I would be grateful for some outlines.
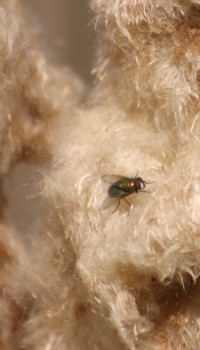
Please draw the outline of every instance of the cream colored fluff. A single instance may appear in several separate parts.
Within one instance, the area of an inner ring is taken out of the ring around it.
[[[26,260],[26,256],[30,256],[25,237],[23,242],[22,237],[8,222],[6,215],[8,204],[3,195],[2,186],[3,178],[8,175],[17,161],[24,160],[33,160],[44,164],[49,156],[47,151],[51,141],[51,124],[54,118],[58,118],[61,111],[65,107],[65,113],[70,115],[75,103],[82,98],[84,91],[83,82],[69,69],[58,69],[49,64],[37,49],[22,16],[18,2],[14,0],[1,0],[0,6],[0,126],[0,252],[0,350],[9,350],[19,348],[17,332],[23,328],[22,321],[26,309],[30,309],[30,298],[26,297],[19,307],[19,302],[21,291],[17,293],[17,286],[23,289],[19,274],[23,273]],[[20,272],[16,271],[20,265]]]
[[[0,37],[0,74],[1,78],[0,83],[0,109],[1,113],[0,136],[0,145],[1,149],[0,160],[0,175],[7,173],[13,163],[22,158],[38,157],[44,156],[46,145],[49,141],[47,138],[48,131],[48,127],[52,119],[57,117],[64,104],[69,111],[71,106],[79,99],[83,92],[83,86],[80,80],[68,69],[62,71],[50,66],[50,65],[36,49],[28,29],[21,16],[18,4],[15,0],[2,0],[0,6],[0,20],[1,24]]]
[[[200,176],[199,171],[200,151],[199,114],[199,29],[198,16],[200,9],[197,1],[103,1],[93,0],[92,7],[96,12],[96,27],[100,36],[95,70],[98,76],[96,86],[90,97],[86,106],[77,108],[72,117],[67,117],[65,105],[60,111],[59,119],[54,121],[52,133],[52,167],[45,174],[43,195],[49,206],[49,214],[40,233],[35,237],[30,255],[17,270],[20,284],[13,282],[15,287],[13,296],[22,306],[28,299],[27,316],[18,332],[20,346],[26,349],[71,350],[124,349],[156,350],[199,349],[200,337],[199,320],[200,212]],[[134,177],[138,173],[147,183],[148,193],[135,193],[128,198],[132,208],[128,216],[122,206],[114,214],[111,207],[103,212],[100,208],[108,189],[101,176],[107,174],[120,174]]]

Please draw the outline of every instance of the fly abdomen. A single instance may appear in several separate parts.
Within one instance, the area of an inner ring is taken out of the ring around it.
[[[114,184],[113,185],[112,184],[108,190],[108,193],[110,197],[115,198],[113,197],[117,198],[122,196],[121,195],[123,191],[123,190],[119,188]]]

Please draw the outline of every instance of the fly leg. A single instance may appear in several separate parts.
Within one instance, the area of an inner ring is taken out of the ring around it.
[[[127,217],[130,213],[130,204],[124,197],[123,199],[126,203],[128,206],[128,210]]]
[[[117,205],[115,209],[112,213],[112,214],[116,212],[120,204],[120,200],[119,199]]]

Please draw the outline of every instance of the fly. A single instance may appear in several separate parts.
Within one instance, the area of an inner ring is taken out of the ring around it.
[[[118,209],[121,200],[124,200],[128,206],[130,212],[130,205],[128,201],[124,198],[131,194],[141,192],[148,192],[145,189],[147,182],[146,182],[140,177],[135,176],[137,177],[132,178],[116,175],[104,175],[103,177],[102,175],[102,180],[106,183],[110,185],[108,189],[108,195],[103,202],[101,206],[102,211],[103,210],[107,209],[115,203],[117,202],[117,205],[113,213]]]

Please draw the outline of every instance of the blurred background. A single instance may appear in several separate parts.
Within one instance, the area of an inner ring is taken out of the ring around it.
[[[92,14],[88,6],[88,0],[20,0],[24,9],[27,20],[30,24],[39,44],[46,56],[55,64],[69,65],[88,82],[91,82],[91,70],[93,58],[93,35]]]
[[[50,62],[57,65],[70,66],[88,85],[92,85],[92,79],[91,72],[93,61],[93,56],[94,38],[92,20],[92,14],[89,9],[86,0],[21,0],[22,6],[28,24],[30,24],[31,30],[39,47]],[[27,238],[28,243],[28,236],[40,229],[41,212],[44,208],[38,195],[38,183],[40,180],[40,174],[36,172],[34,166],[26,164],[18,164],[13,171],[5,181],[4,186],[4,191],[8,199],[7,215],[21,236]]]

